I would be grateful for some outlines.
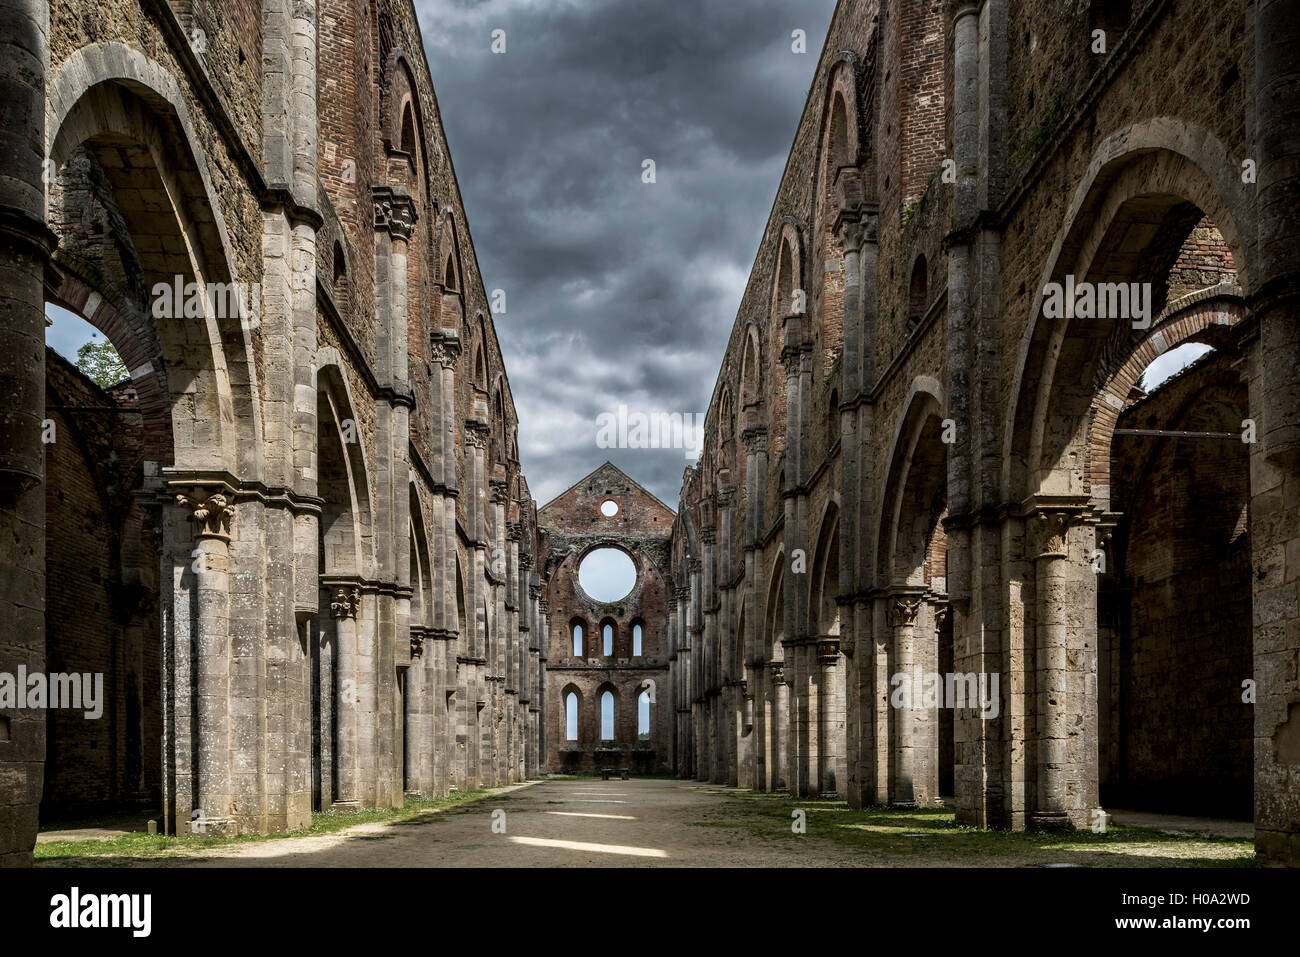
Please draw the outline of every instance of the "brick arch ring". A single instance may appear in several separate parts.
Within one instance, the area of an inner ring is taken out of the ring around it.
[[[1228,343],[1227,330],[1237,325],[1246,315],[1240,287],[1230,284],[1223,284],[1192,293],[1171,302],[1146,336],[1115,370],[1107,370],[1106,382],[1098,389],[1090,411],[1085,469],[1091,497],[1094,503],[1108,510],[1110,497],[1110,467],[1112,443],[1119,416],[1127,404],[1128,395],[1142,373],[1156,358],[1181,345],[1191,342],[1202,342],[1218,348]]]

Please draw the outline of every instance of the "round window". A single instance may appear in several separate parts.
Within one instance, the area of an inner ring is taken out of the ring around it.
[[[637,583],[636,565],[627,553],[618,548],[604,547],[592,550],[582,561],[578,570],[579,581],[583,589],[591,598],[603,603],[615,602],[627,595]]]
[[[607,499],[600,506],[600,510],[603,515],[607,517],[613,517],[619,512],[619,506],[613,499]]]

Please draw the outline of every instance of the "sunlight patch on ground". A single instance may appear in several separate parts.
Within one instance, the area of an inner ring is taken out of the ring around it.
[[[1065,843],[1042,845],[1041,851],[1067,851],[1124,855],[1155,858],[1176,859],[1189,858],[1227,860],[1251,858],[1254,854],[1253,847],[1225,842],[1203,842],[1182,840],[1167,842],[1136,842],[1073,844]]]
[[[509,839],[515,843],[531,846],[630,856],[660,858],[667,858],[666,852],[660,849],[618,845],[601,844],[552,839],[534,838],[513,836]]]

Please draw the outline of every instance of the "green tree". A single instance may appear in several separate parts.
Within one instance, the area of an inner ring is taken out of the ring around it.
[[[78,349],[76,364],[79,370],[103,388],[108,388],[128,377],[129,373],[111,342],[95,340],[84,344]]]

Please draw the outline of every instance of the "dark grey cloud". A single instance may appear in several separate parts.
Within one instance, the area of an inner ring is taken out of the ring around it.
[[[509,313],[495,317],[520,421],[521,458],[532,489],[542,503],[609,458],[674,508],[687,458],[682,450],[602,449],[596,443],[596,418],[623,405],[647,413],[704,413],[834,7],[834,0],[700,0],[684,4],[621,0],[416,0],[433,79],[486,286],[507,290]],[[808,53],[791,52],[791,30],[805,30]],[[642,161],[655,160],[657,183],[642,183]],[[491,53],[491,33],[505,30],[506,53]]]

